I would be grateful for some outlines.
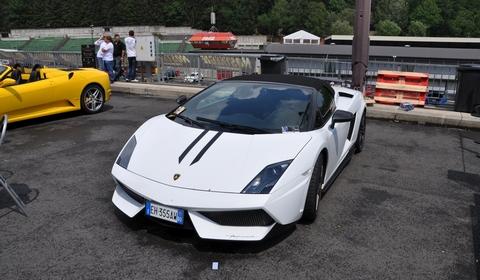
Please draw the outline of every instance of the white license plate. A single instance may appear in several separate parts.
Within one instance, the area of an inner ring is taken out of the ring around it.
[[[169,207],[162,205],[156,204],[152,202],[148,201],[146,201],[145,206],[146,215],[152,217],[158,218],[164,220],[183,225],[184,221],[184,210],[182,209],[177,209]]]

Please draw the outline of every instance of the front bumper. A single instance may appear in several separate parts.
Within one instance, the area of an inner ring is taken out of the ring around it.
[[[138,197],[168,206],[186,210],[196,231],[201,238],[209,239],[254,241],[261,240],[267,235],[276,224],[287,224],[297,221],[302,215],[309,180],[305,180],[283,192],[278,191],[270,194],[243,194],[211,192],[174,187],[159,183],[148,179],[131,172],[115,164],[112,170],[113,177],[127,188],[129,192],[134,192],[129,195],[123,188],[117,185],[111,201],[129,217],[133,217],[142,211],[146,205]],[[264,210],[273,220],[273,224],[265,226],[231,226],[221,225],[204,216],[200,212],[242,211],[248,210]]]

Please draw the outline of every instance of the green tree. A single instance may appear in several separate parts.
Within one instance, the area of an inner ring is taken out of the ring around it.
[[[342,20],[349,22],[349,24],[353,26],[354,25],[355,17],[355,9],[351,8],[346,8],[344,9],[338,13],[337,14],[337,19]]]
[[[435,0],[422,0],[415,8],[411,14],[411,19],[423,22],[426,26],[430,27],[435,26],[441,23],[443,19],[442,18],[441,11],[437,4]]]
[[[353,28],[348,21],[342,20],[337,20],[332,24],[331,31],[332,35],[352,35],[353,33]]]
[[[323,36],[327,35],[327,23],[328,13],[325,4],[322,2],[310,2],[307,7],[308,9],[306,13],[306,19],[305,26],[308,31],[318,36]]]
[[[285,23],[284,28],[284,33],[291,33],[303,29],[315,34],[321,36],[325,35],[327,30],[327,20],[328,14],[327,9],[324,3],[315,1],[307,0],[298,0],[294,1],[289,1],[289,12],[290,10],[289,20]]]
[[[274,5],[272,9],[267,13],[260,15],[258,19],[259,27],[260,31],[266,34],[272,35],[276,36],[282,34],[285,29],[289,29],[291,25],[292,19],[291,14],[289,10],[289,3],[285,0],[276,0]]]
[[[450,25],[454,35],[457,36],[474,37],[480,35],[479,26],[478,27],[479,16],[476,12],[469,10],[463,9],[458,12],[456,17],[450,22]]]
[[[402,30],[396,23],[390,20],[384,20],[377,23],[376,28],[376,33],[377,35],[386,36],[397,36],[401,34]]]
[[[412,21],[409,26],[408,31],[408,35],[411,36],[420,36],[420,37],[428,35],[427,34],[427,26],[421,22],[419,21]]]
[[[258,5],[258,1],[248,0],[232,0],[228,2],[219,9],[217,13],[218,23],[218,28],[222,30],[227,30],[231,31],[236,34],[251,34],[256,33],[257,19],[257,15],[261,7]]]
[[[172,1],[170,5],[164,5],[163,7],[163,11],[164,23],[168,26],[181,26],[186,24],[186,16],[185,9],[186,11],[185,2],[183,1]]]
[[[377,24],[382,21],[388,20],[392,21],[396,23],[403,29],[407,27],[408,23],[409,8],[409,4],[407,0],[378,0],[374,2],[374,7],[372,8],[373,14],[373,22]]]
[[[6,19],[5,17],[6,28],[10,29],[11,28],[15,28],[27,26],[25,25],[29,23],[29,18],[24,16],[29,15],[28,5],[29,1],[21,0],[10,0],[5,3],[6,4],[2,3],[2,5],[6,5]]]
[[[102,1],[92,0],[73,1],[55,0],[32,1],[22,0],[4,0],[0,6],[0,30],[7,31],[12,28],[77,27],[85,27],[91,24],[96,26],[131,25],[150,25],[189,26],[200,29],[210,29],[210,14],[212,7],[217,15],[217,27],[223,31],[232,31],[236,34],[262,33],[276,36],[304,29],[321,36],[333,33],[349,33],[354,21],[354,0],[216,0],[106,0]],[[464,0],[374,0],[372,4],[372,26],[379,26],[382,32],[386,27],[389,34],[397,34],[398,28],[387,28],[393,25],[384,23],[390,20],[400,27],[404,34],[414,34],[423,35],[425,26],[427,35],[438,36],[480,36],[480,1]]]
[[[330,10],[335,12],[339,12],[347,8],[348,6],[347,2],[344,0],[329,0],[328,3],[328,7]]]

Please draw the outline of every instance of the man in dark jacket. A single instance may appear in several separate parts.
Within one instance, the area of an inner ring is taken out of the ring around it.
[[[115,34],[114,37],[114,43],[113,41],[114,49],[114,54],[113,52],[114,60],[114,68],[115,74],[114,81],[118,81],[119,77],[121,76],[122,70],[122,61],[124,60],[125,56],[125,49],[126,51],[125,45],[121,40],[119,34]]]

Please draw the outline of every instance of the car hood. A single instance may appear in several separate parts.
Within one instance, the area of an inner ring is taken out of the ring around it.
[[[268,165],[282,161],[294,159],[311,138],[307,133],[264,134],[252,135],[213,131],[207,131],[182,125],[170,120],[163,115],[154,118],[145,123],[135,134],[137,144],[128,166],[128,170],[151,180],[171,186],[206,191],[240,193],[253,178],[264,168]],[[191,143],[199,139],[195,146]]]

